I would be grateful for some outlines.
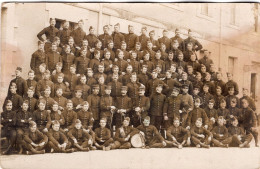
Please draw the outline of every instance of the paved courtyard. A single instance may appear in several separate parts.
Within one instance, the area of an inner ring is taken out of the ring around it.
[[[76,152],[69,154],[55,154],[33,155],[30,156],[26,155],[21,155],[1,156],[0,164],[2,168],[7,169],[50,169],[54,168],[63,169],[76,169],[80,168],[99,169],[166,169],[238,169],[260,169],[260,148],[252,146],[251,148],[246,148],[242,149],[238,148],[212,148],[208,149],[188,148],[178,149],[174,148],[156,149],[141,149],[119,150],[106,151]]]

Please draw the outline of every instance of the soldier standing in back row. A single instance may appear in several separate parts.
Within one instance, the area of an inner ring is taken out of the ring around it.
[[[118,22],[115,26],[114,24],[114,33],[113,31],[112,36],[114,44],[114,52],[118,51],[116,50],[119,49],[121,48],[121,42],[125,40],[125,38],[123,34],[119,32],[120,28],[120,24]]]
[[[109,35],[109,27],[110,26],[107,25],[103,26],[103,28],[104,34],[99,35],[98,38],[102,43],[102,50],[105,50],[103,49],[108,48],[109,41],[112,41],[113,39],[111,35]]]
[[[129,34],[126,34],[125,37],[125,41],[127,45],[127,51],[129,51],[135,48],[136,41],[137,43],[139,40],[138,36],[135,34],[134,33],[134,26],[132,25],[128,25],[128,28]]]
[[[80,49],[81,44],[82,40],[86,38],[86,33],[83,29],[84,22],[82,21],[84,20],[80,20],[78,23],[78,28],[73,31],[72,30],[71,36],[73,37],[75,44],[76,48]]]

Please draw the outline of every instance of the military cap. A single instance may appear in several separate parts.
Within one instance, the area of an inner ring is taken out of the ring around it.
[[[113,65],[112,68],[112,69],[119,68],[117,65]]]
[[[183,67],[182,66],[178,66],[177,70],[178,69],[179,69],[183,70]]]
[[[164,29],[163,32],[168,32],[168,30]]]
[[[28,100],[24,100],[23,103],[24,105],[24,103],[28,105],[29,103],[29,101]]]
[[[29,127],[31,127],[36,126],[36,122],[32,121],[29,121]]]
[[[58,120],[54,120],[52,123],[52,125],[60,125],[60,122]]]
[[[192,30],[190,29],[188,29],[188,33],[192,32]]]
[[[77,22],[81,22],[83,23],[85,22],[81,19]]]
[[[150,118],[151,117],[147,116],[143,119],[145,120],[149,120],[150,122]]]
[[[197,118],[196,122],[197,121],[198,121],[202,122],[202,118]]]
[[[10,100],[8,100],[7,99],[6,104],[11,103],[13,102]]]
[[[155,31],[153,30],[148,33],[150,34],[151,33],[155,33]]]
[[[54,101],[52,105],[53,106],[54,105],[58,105],[58,102]]]
[[[236,121],[237,121],[237,119],[234,115],[231,119],[231,122]]]
[[[38,45],[44,44],[44,42],[42,41],[38,41]]]
[[[123,44],[127,44],[126,43],[125,41],[121,41],[121,45]]]
[[[92,88],[95,89],[99,89],[99,85],[93,85]]]
[[[81,125],[81,121],[78,119],[74,122],[77,124],[79,124],[80,123]]]
[[[105,90],[111,90],[113,88],[109,85],[106,85],[105,88]]]
[[[125,117],[124,120],[126,120],[130,122],[130,118],[129,117]]]
[[[248,88],[243,87],[242,90],[245,91],[243,90],[248,90]]]
[[[100,121],[104,121],[107,122],[107,118],[104,117],[100,119]]]
[[[93,72],[92,68],[87,68],[87,71],[92,71]]]
[[[180,89],[176,87],[174,87],[173,90],[174,91],[180,92]]]
[[[179,120],[177,121],[181,120],[177,117],[175,117],[173,121],[176,121]]]
[[[216,89],[221,89],[221,90],[223,89],[219,86],[216,86]]]
[[[200,91],[200,86],[197,84],[196,83],[193,87],[193,89],[199,89]]]
[[[143,85],[142,84],[139,88],[139,90],[145,90],[145,86]]]
[[[73,104],[72,100],[68,99],[66,103],[66,104],[71,103]]]
[[[76,68],[76,66],[77,65],[74,64],[70,65],[70,67]]]
[[[32,86],[31,86],[27,89],[30,90],[35,91],[35,88]]]
[[[196,98],[195,101],[195,103],[201,103],[202,102],[200,98]]]
[[[232,98],[231,101],[231,103],[237,103],[237,102],[236,98]]]
[[[31,73],[36,73],[32,70],[30,70],[29,69],[28,74]]]
[[[91,25],[89,28],[89,32],[91,29],[94,29],[93,25],[92,27]]]
[[[203,64],[201,64],[201,67],[207,67]]]
[[[221,99],[220,102],[221,103],[226,103],[225,99]]]
[[[210,99],[209,102],[210,103],[216,104],[215,103],[214,99]]]
[[[50,18],[49,22],[50,21],[51,22],[53,20],[57,21],[54,19],[56,18]]]
[[[128,27],[132,27],[134,26],[129,24]]]
[[[22,68],[21,67],[18,67],[15,69],[19,71],[22,72]]]
[[[127,90],[129,88],[127,86],[123,86],[122,85],[121,90]]]
[[[183,88],[187,88],[190,87],[186,84],[183,84],[182,87]]]
[[[58,73],[57,76],[60,77],[64,78],[64,74],[62,73]]]
[[[155,69],[151,72],[154,73],[158,73],[156,69]]]
[[[108,42],[109,45],[109,43],[113,43],[112,39],[111,41],[110,39]]]

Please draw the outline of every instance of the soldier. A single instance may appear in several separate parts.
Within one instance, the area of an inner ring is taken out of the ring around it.
[[[208,106],[205,108],[204,109],[207,115],[208,119],[208,130],[210,131],[215,127],[215,123],[218,117],[217,111],[214,107],[215,102],[212,98],[211,100],[209,100]]]
[[[97,71],[98,70],[97,74],[96,72],[94,76],[94,77],[96,80],[97,82],[98,80],[101,76],[105,79],[104,80],[105,82],[107,78],[107,74],[104,73],[104,64],[103,63],[99,63]]]
[[[177,55],[177,63],[176,61],[177,66],[183,66],[181,67],[186,68],[187,66],[187,62],[184,61],[183,58],[184,55],[183,54],[180,50]]]
[[[143,51],[141,49],[141,43],[140,42],[136,42],[134,51],[137,53],[137,59],[135,60],[139,61],[143,60]]]
[[[137,79],[139,83],[144,84],[142,85],[146,86],[149,79],[147,71],[148,66],[146,65],[142,65],[141,68],[141,73],[137,75]]]
[[[216,93],[214,97],[215,103],[214,108],[217,109],[220,107],[220,100],[225,99],[225,98],[222,94],[222,90],[220,86],[216,86]]]
[[[35,78],[36,82],[38,82],[43,79],[44,79],[44,72],[46,71],[46,67],[47,67],[45,63],[42,63],[39,67],[39,72],[40,73],[36,74]]]
[[[94,47],[95,49],[95,45],[98,39],[96,35],[94,34],[95,30],[94,27],[90,26],[89,29],[89,33],[86,37],[86,38],[88,41],[89,46],[92,51]]]
[[[63,93],[64,97],[68,98],[72,95],[71,94],[69,87],[63,82],[64,76],[63,72],[62,74],[61,72],[57,77],[57,83],[54,84],[54,88],[55,96],[57,96],[56,93],[57,89],[60,88],[61,88]]]
[[[77,65],[73,64],[71,65],[70,66],[70,72],[66,74],[65,73],[64,80],[65,83],[68,87],[69,85],[69,88],[71,92],[72,93],[73,93],[78,82],[79,77],[78,76],[76,73],[76,66]],[[73,98],[73,95],[72,96]]]
[[[220,105],[218,109],[217,108],[217,112],[218,116],[223,116],[224,119],[228,119],[227,118],[229,114],[229,110],[227,109],[226,108],[226,103],[225,99],[221,99],[223,100],[220,100]]]
[[[123,34],[119,32],[120,28],[120,24],[118,23],[114,25],[114,33],[113,31],[112,36],[114,44],[114,51],[118,51],[116,50],[121,48],[121,42],[125,40],[125,38]]]
[[[141,62],[137,61],[137,52],[132,50],[131,52],[130,50],[130,60],[129,64],[132,66],[133,70],[133,72],[136,72],[138,74],[140,70],[140,63]]]
[[[57,102],[55,102],[57,101],[53,102],[52,107],[52,109],[50,113],[50,117],[52,124],[53,125],[55,121],[58,121],[59,123],[59,125],[64,125],[65,121],[64,117],[61,111],[60,109],[59,111],[59,106]]]
[[[44,46],[45,51],[48,47],[50,47],[52,42],[54,42],[54,37],[56,37],[57,36],[59,31],[55,26],[56,22],[55,18],[50,18],[50,26],[45,28],[37,34],[37,36],[40,41],[44,41],[45,43],[45,48]],[[42,37],[42,35],[45,35],[46,37],[45,41]]]
[[[110,26],[107,25],[103,26],[103,28],[104,34],[99,35],[98,38],[102,43],[102,50],[105,50],[103,49],[108,48],[109,41],[113,40],[111,35],[109,35],[109,27]]]
[[[199,85],[195,85],[193,88],[193,90],[192,97],[194,102],[195,100],[195,99],[199,98],[199,99],[203,100],[202,99],[199,95],[200,91],[200,86]]]
[[[86,57],[90,59],[94,58],[92,56],[91,50],[93,53],[93,50],[88,48],[90,48],[88,45],[88,40],[87,39],[83,39],[82,42],[82,44],[81,48],[76,51],[76,57],[80,56],[81,55],[81,51],[86,50]]]
[[[98,85],[93,85],[92,88],[92,94],[87,97],[87,100],[90,106],[90,111],[92,112],[94,120],[95,120],[93,124],[93,127],[94,129],[98,127],[98,125],[100,117],[100,96],[98,95],[100,90]]]
[[[24,138],[21,144],[22,144],[23,148],[27,150],[26,153],[26,154],[30,155],[31,154],[44,154],[45,152],[45,150],[44,149],[48,141],[48,137],[40,131],[38,130],[37,125],[34,121],[30,121],[29,124],[29,130],[25,132],[24,137]]]
[[[178,48],[179,46],[179,44],[177,40],[176,40],[172,42],[171,45],[171,51],[173,55],[173,61],[176,62],[178,61],[178,54],[182,51]]]
[[[86,38],[86,33],[83,29],[84,22],[82,21],[84,20],[79,20],[78,23],[78,28],[73,31],[72,31],[71,35],[73,38],[75,42],[75,45],[77,49],[80,49],[81,44],[82,40]]]
[[[199,117],[196,121],[195,125],[192,129],[191,127],[191,139],[193,144],[198,148],[202,147],[206,148],[210,148],[210,143],[212,139],[212,134],[206,129],[202,127],[202,119],[200,118]]]
[[[82,99],[86,101],[88,96],[91,94],[91,90],[90,86],[86,84],[86,76],[82,74],[81,76],[80,74],[80,82],[75,88],[82,90],[83,94],[82,92]]]
[[[234,95],[235,89],[234,91],[234,86],[229,86],[227,90],[228,90],[228,95],[225,97],[226,101],[228,110],[231,106],[230,107],[231,101],[231,100],[235,99],[237,104],[236,105],[237,108],[241,107],[240,106],[239,98],[238,97]]]
[[[258,144],[258,138],[257,123],[257,119],[255,114],[251,108],[250,109],[248,101],[247,99],[243,99],[242,102],[242,108],[243,106],[242,110],[243,118],[242,123],[244,128],[246,132],[246,134],[247,134],[251,133],[254,137],[255,141],[255,145],[256,147],[260,146]]]
[[[29,125],[29,121],[33,120],[32,119],[32,114],[28,110],[29,105],[28,100],[24,100],[20,110],[16,113],[16,122],[17,138],[17,142],[19,146],[20,150],[19,150],[18,154],[22,154],[23,150],[22,145],[23,136],[26,131],[28,131]]]
[[[28,88],[26,81],[21,77],[22,69],[21,67],[17,67],[15,71],[15,79],[12,79],[10,82],[9,87],[10,89],[10,86],[14,83],[16,84],[17,88],[17,89],[16,93],[22,97],[25,96],[26,93]],[[9,92],[8,94],[10,94]]]
[[[195,71],[199,71],[200,67],[200,65],[196,59],[196,54],[197,53],[193,52],[190,54],[189,55],[190,60],[187,62],[187,66],[192,66],[192,67],[194,71],[195,73]]]
[[[191,42],[187,44],[187,50],[183,52],[184,56],[184,59],[182,59],[186,62],[187,62],[191,61],[190,56],[190,55],[194,54],[195,55],[195,59],[197,60],[197,56],[195,52],[193,50],[193,45]]]
[[[190,113],[187,120],[187,125],[186,129],[190,129],[191,127],[195,126],[196,121],[199,117],[200,118],[202,119],[203,127],[206,129],[208,129],[208,118],[206,112],[205,113],[204,109],[200,108],[201,101],[198,97],[195,101],[195,105],[193,110]]]
[[[139,37],[139,41],[141,44],[141,49],[142,51],[146,50],[147,44],[148,39],[149,41],[149,36],[148,38],[146,34],[147,32],[147,27],[142,27],[141,31],[141,35]]]
[[[111,136],[111,131],[107,128],[106,127],[106,122],[107,122],[105,118],[101,118],[100,121],[100,127],[95,129],[95,141],[96,139],[95,145],[98,149],[109,150],[109,148],[106,148],[113,142],[113,138]]]
[[[229,114],[227,118],[227,129],[230,125],[231,127],[231,119],[234,117],[240,121],[238,122],[242,122],[243,115],[240,108],[237,108],[237,105],[238,101],[234,98],[233,97],[230,101],[230,107],[228,108],[229,112]]]
[[[242,89],[243,97],[242,96],[239,100],[240,104],[240,107],[242,107],[242,101],[243,99],[247,99],[249,104],[249,107],[254,111],[256,111],[256,106],[254,101],[248,94],[248,89],[246,88],[244,88]]]
[[[191,142],[190,137],[191,139],[190,131],[181,126],[180,125],[180,121],[178,117],[175,117],[173,121],[173,125],[172,125],[168,128],[166,133],[167,135],[168,140],[172,142],[172,145],[178,147],[180,149],[184,146],[190,146]]]
[[[216,80],[214,81],[215,87],[220,86],[221,88],[222,93],[224,90],[225,92],[225,83],[222,79],[222,73],[218,72],[216,74]]]
[[[65,121],[64,125],[61,125],[61,126],[65,133],[66,131],[66,134],[69,130],[75,127],[75,125],[77,118],[77,114],[74,110],[73,112],[73,102],[71,100],[67,100],[67,102],[66,107],[62,113]]]
[[[186,72],[182,72],[181,76],[183,77],[181,78],[180,83],[183,85],[187,85],[189,89],[189,94],[192,95],[193,90],[193,86],[192,82],[188,80],[188,74]]]
[[[10,87],[9,85],[9,93],[5,99],[3,106],[3,110],[5,111],[6,109],[6,105],[8,102],[9,99],[12,103],[12,111],[16,112],[21,106],[23,101],[22,97],[16,93],[17,89],[17,86],[14,82],[13,85],[12,83]]]
[[[232,127],[231,125],[228,129],[228,131],[230,136],[232,136],[232,142],[230,144],[231,146],[243,148],[243,147],[248,148],[250,147],[250,143],[253,138],[252,134],[251,133],[247,134],[246,135],[242,127],[238,127],[238,119],[235,117],[234,116],[231,120]]]
[[[35,71],[36,74],[39,74],[40,72],[39,70],[39,66],[43,63],[47,64],[46,63],[46,55],[44,51],[44,42],[40,41],[38,41],[38,50],[33,53],[31,58],[30,67],[31,69]]]
[[[28,102],[28,110],[31,114],[32,113],[37,109],[37,99],[34,98],[35,88],[31,86],[31,87],[28,88],[27,92],[27,96],[23,98],[23,100],[27,100]]]
[[[143,124],[139,125],[137,128],[140,132],[144,138],[145,142],[145,147],[142,148],[148,148],[146,149],[153,148],[162,148],[167,146],[167,143],[158,131],[156,127],[154,125],[150,125],[150,117],[148,116],[146,116],[143,121]]]
[[[105,83],[104,85],[105,79],[103,75],[102,75],[98,77],[97,82],[98,80],[98,85],[100,89],[99,96],[102,97],[105,95]]]
[[[166,72],[165,71],[165,64],[163,60],[161,60],[161,52],[162,51],[158,50],[155,55],[155,59],[153,61],[155,67],[160,66],[161,68],[162,73]]]
[[[33,70],[29,70],[28,75],[28,80],[27,78],[26,83],[28,88],[31,87],[36,88],[37,84],[37,83],[35,79],[35,74]]]
[[[209,58],[209,51],[207,49],[203,49],[205,50],[202,50],[203,55],[204,53],[203,59],[202,57],[199,61],[199,63],[205,65],[206,66],[206,70],[209,71],[210,65],[210,64],[214,64],[213,63],[212,59]]]
[[[56,43],[52,43],[51,50],[50,52],[46,54],[46,60],[47,68],[48,70],[49,68],[50,72],[54,72],[52,71],[55,70],[55,67],[58,62],[62,62],[62,58],[60,54],[57,53],[57,45]]]
[[[127,43],[124,41],[122,41],[121,44],[121,50],[123,51],[124,55],[124,59],[127,60],[128,63],[130,58],[130,53],[126,50],[127,48]],[[118,57],[118,49],[116,53],[117,55]]]
[[[134,135],[140,132],[132,126],[129,126],[130,120],[130,118],[129,117],[125,117],[123,123],[122,121],[122,126],[116,130],[115,138],[115,142],[114,143],[109,145],[106,149],[106,150],[115,149],[127,149],[131,148],[130,138]]]
[[[67,98],[63,96],[63,88],[59,87],[56,89],[56,97],[54,97],[54,100],[58,103],[59,107],[59,110],[63,110],[65,107],[67,102]]]
[[[112,89],[111,95],[113,98],[118,97],[122,96],[121,95],[120,91],[122,86],[122,83],[118,81],[118,74],[113,74],[112,77],[113,81],[112,79],[112,82],[109,82],[108,85],[112,87],[111,91]]]
[[[111,52],[109,50],[105,50],[104,54],[104,58],[101,63],[104,65],[104,73],[107,75],[112,73],[113,62],[112,61],[111,56]]]
[[[128,87],[126,86],[122,86],[121,89],[121,96],[115,98],[116,112],[114,115],[114,123],[117,129],[118,128],[119,128],[122,123],[124,117],[128,117],[132,116],[130,114],[132,108],[132,104],[131,97],[130,99],[127,95]]]
[[[211,77],[210,73],[206,72],[205,75],[204,84],[207,84],[209,87],[209,93],[212,95],[216,94],[215,93],[215,86],[213,82],[211,81]]]
[[[68,140],[67,136],[61,131],[60,126],[60,122],[56,120],[55,120],[52,125],[52,130],[51,128],[47,135],[49,140],[48,143],[48,147],[51,148],[51,153],[55,152],[56,153],[72,153],[73,151],[73,149],[70,149],[71,145],[71,144]]]
[[[203,91],[200,95],[200,96],[202,99],[202,103],[201,108],[205,108],[208,104],[209,100],[214,99],[213,94],[212,96],[209,92],[209,85],[208,84],[204,84],[203,87]]]
[[[149,32],[149,39],[152,44],[152,50],[154,51],[158,51],[160,47],[159,44],[158,40],[155,40],[155,31],[153,30]]]
[[[148,40],[150,41],[147,41],[147,50],[143,51],[145,52],[143,56],[145,56],[146,52],[148,52],[150,57],[150,61],[152,61],[156,58],[155,57],[156,52],[154,51],[157,49],[153,49],[153,47],[157,48],[155,45],[154,47],[152,41]]]
[[[46,133],[48,132],[48,129],[51,124],[50,112],[51,111],[45,110],[46,104],[46,100],[42,99],[41,98],[38,102],[38,108],[37,110],[33,112],[32,117],[32,121],[36,122],[36,123],[38,126],[39,131]]]
[[[115,61],[116,55],[115,57],[114,47],[114,43],[111,39],[108,44],[108,45],[107,49],[104,49],[105,52],[106,50],[110,52],[110,57],[111,59],[109,60]]]
[[[125,39],[127,46],[127,51],[129,51],[135,48],[136,41],[137,42],[139,41],[139,37],[135,34],[134,33],[134,26],[132,25],[128,25],[128,28],[129,34],[127,34],[125,35]]]
[[[147,69],[147,70],[148,75],[150,75],[154,69],[155,67],[152,61],[150,61],[149,57],[150,59],[150,53],[148,51],[144,51],[143,53],[143,57],[144,59],[141,64],[141,66],[146,65]]]
[[[150,79],[147,83],[147,91],[146,89],[147,93],[147,96],[150,97],[155,93],[156,87],[157,86],[160,84],[161,85],[166,89],[169,87],[161,80],[157,78],[158,74],[156,70],[155,69],[152,73],[152,79]]]
[[[176,42],[177,40],[178,44],[184,44],[182,43],[183,41],[183,40],[180,35],[180,31],[177,27],[175,30],[175,36],[170,39],[172,44],[175,40]],[[182,50],[183,52],[183,47],[181,46],[179,46],[179,50]]]
[[[120,74],[124,74],[128,65],[128,63],[125,59],[124,61],[124,51],[120,50],[117,51],[118,56],[118,60],[114,62],[114,65],[117,65],[119,69],[119,72]]]
[[[82,108],[82,105],[81,105],[84,101],[82,98],[82,89],[78,87],[78,88],[75,89],[75,96],[71,99],[73,103],[73,109],[76,113],[77,112]]]
[[[191,29],[189,29],[188,32],[188,38],[184,40],[183,41],[181,45],[180,46],[184,48],[182,50],[183,52],[187,50],[187,44],[191,42],[193,45],[193,51],[198,51],[202,49],[202,46],[199,41],[194,38],[193,33]]]
[[[76,55],[74,56],[78,56],[76,54],[76,50],[80,49],[78,48],[80,47],[76,48],[75,42],[74,44],[74,40],[72,36],[70,36],[68,40],[68,45],[70,46],[71,54]],[[63,52],[64,54],[64,51]]]
[[[87,50],[82,50],[80,53],[80,57],[76,57],[74,61],[74,65],[75,64],[77,69],[76,73],[79,74],[86,74],[87,70],[87,67],[88,69],[90,63],[90,59],[88,57],[87,59],[86,53],[87,55]]]
[[[163,32],[163,37],[162,37],[158,39],[158,43],[161,44],[161,43],[165,44],[166,48],[166,52],[168,52],[170,50],[171,46],[171,41],[168,37],[168,31],[167,30],[163,30],[162,34]]]
[[[88,133],[88,132],[83,129],[82,126],[81,122],[78,118],[76,121],[75,119],[75,126],[69,130],[68,134],[69,139],[73,141],[72,144],[73,148],[76,148],[76,151],[84,151],[88,152],[89,150],[90,145],[92,145],[93,141],[92,137]]]
[[[130,82],[126,84],[128,85],[126,85],[128,88],[128,95],[132,100],[132,101],[137,98],[138,94],[138,89],[141,84],[138,82],[137,81],[137,74],[135,73],[131,73],[130,78]]]
[[[51,110],[51,107],[54,101],[54,99],[50,96],[51,92],[51,90],[50,86],[46,85],[44,89],[44,93],[42,97],[40,97],[40,99],[44,99],[46,102],[45,109],[47,110]]]
[[[99,50],[95,50],[94,53],[94,58],[92,59],[91,60],[89,64],[89,68],[91,68],[95,74],[96,73],[98,72],[98,65],[102,64],[101,63],[100,56],[100,51]]]
[[[12,102],[11,100],[7,100],[5,106],[4,110],[1,114],[1,125],[3,126],[1,129],[1,138],[6,137],[8,138],[9,144],[7,148],[7,149],[1,154],[6,155],[10,153],[12,149],[15,144],[16,140],[16,132],[15,128],[16,124],[16,112],[11,110],[13,107]]]
[[[69,23],[70,25],[69,21],[65,20],[63,24],[63,29],[58,32],[58,37],[60,38],[61,46],[64,47],[67,43],[68,45],[68,40],[71,35],[71,31],[72,32],[69,28]]]
[[[62,66],[63,68],[62,62],[58,62],[55,66],[55,70],[53,71],[51,76],[51,80],[54,84],[58,83],[57,79],[60,74],[61,74],[65,75],[62,73]]]
[[[101,96],[100,103],[100,108],[101,112],[100,117],[102,118],[106,118],[107,120],[107,129],[108,127],[111,131],[112,129],[112,121],[113,117],[116,107],[114,106],[115,104],[114,99],[110,96],[112,87],[108,85],[106,86],[105,87],[105,94],[102,98]]]
[[[160,43],[160,46],[161,58],[164,62],[165,60],[168,56],[168,52],[166,52],[166,45],[164,43]]]
[[[219,116],[218,119],[218,125],[214,127],[212,131],[211,131],[213,135],[212,142],[214,146],[219,147],[223,147],[228,148],[230,143],[232,142],[232,137],[229,137],[228,132],[228,130],[224,125],[225,118],[224,120],[223,116]]]
[[[62,72],[65,74],[69,74],[70,72],[70,67],[74,62],[75,56],[72,54],[71,53],[70,46],[66,44],[64,47],[65,51],[65,55],[64,53],[61,57],[62,57],[62,63],[63,67]]]
[[[145,86],[143,85],[142,84],[139,88],[138,94],[137,98],[132,100],[133,104],[133,111],[134,111],[131,118],[132,119],[132,123],[134,127],[136,127],[142,124],[142,122],[147,115],[148,117],[148,111],[150,108],[150,99],[144,95],[145,93]]]
[[[178,96],[180,91],[179,88],[174,87],[170,96],[166,98],[166,101],[164,103],[163,112],[165,123],[165,128],[167,129],[173,124],[173,120],[174,118],[178,118],[179,121],[179,112],[181,104],[180,96],[179,98]]]
[[[164,103],[166,100],[166,96],[160,92],[162,92],[162,85],[158,84],[156,88],[156,93],[153,93],[153,95],[151,95],[150,106],[151,104],[150,110],[151,120],[151,124],[153,125],[159,130],[161,129],[163,120],[163,109]]]

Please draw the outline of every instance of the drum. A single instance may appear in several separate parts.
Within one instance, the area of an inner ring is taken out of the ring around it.
[[[131,137],[131,142],[132,146],[136,148],[140,148],[144,146],[145,146],[145,142],[144,138],[142,134],[139,133],[134,135]]]

